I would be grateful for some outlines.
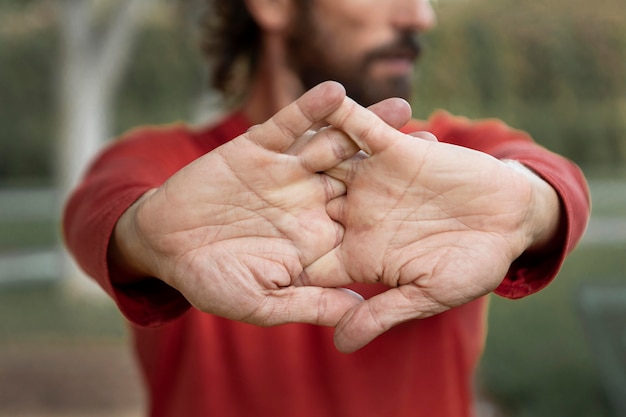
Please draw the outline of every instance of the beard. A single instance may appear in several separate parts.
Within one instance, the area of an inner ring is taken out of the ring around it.
[[[359,60],[355,62],[346,62],[339,53],[335,53],[333,57],[329,47],[333,43],[332,33],[323,33],[315,22],[309,6],[299,7],[299,12],[287,42],[287,54],[288,64],[297,75],[305,88],[307,90],[324,81],[333,80],[342,84],[346,89],[346,94],[362,106],[369,106],[382,100],[392,97],[398,97],[409,100],[412,92],[413,84],[413,75],[398,75],[381,78],[374,78],[368,75],[370,67],[378,61],[387,59],[402,58],[414,61],[418,59],[421,53],[421,48],[417,34],[413,32],[399,32],[395,39],[368,52]]]

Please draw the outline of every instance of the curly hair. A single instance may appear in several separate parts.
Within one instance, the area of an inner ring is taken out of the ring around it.
[[[200,23],[200,37],[201,47],[212,68],[210,82],[212,86],[221,92],[232,101],[236,101],[242,97],[249,85],[252,73],[258,59],[261,39],[259,27],[250,14],[243,0],[207,0],[208,7]]]

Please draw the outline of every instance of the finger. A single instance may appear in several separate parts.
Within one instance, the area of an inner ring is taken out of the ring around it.
[[[344,216],[346,209],[347,199],[343,196],[342,196],[329,201],[326,206],[326,212],[330,218],[343,224],[345,224],[344,220]],[[338,181],[344,183],[343,181]]]
[[[334,127],[346,133],[360,148],[370,155],[381,152],[389,146],[396,140],[406,138],[405,134],[400,132],[386,123],[372,111],[364,108],[346,96],[343,104],[330,114],[328,116],[326,120]]]
[[[371,111],[386,123],[392,127],[398,129],[406,125],[412,117],[411,108],[407,101],[399,98],[389,98],[375,104],[367,108]]]
[[[248,131],[246,135],[252,140],[267,149],[282,152],[290,147],[296,139],[300,137],[315,124],[322,121],[341,106],[345,97],[345,88],[337,82],[328,81],[318,85],[305,93],[301,97],[278,112],[270,119],[261,125]]]
[[[285,154],[292,155],[298,155],[305,147],[311,140],[316,134],[317,132],[313,130],[308,130],[300,137],[293,142],[289,148],[284,151]]]
[[[434,142],[438,142],[438,140],[436,136],[430,132],[424,131],[416,131],[418,132],[413,132],[408,135],[419,138],[425,140]]]
[[[329,169],[325,170],[325,174],[349,184],[355,161],[361,160],[369,156],[365,153],[361,151],[349,159],[341,162]],[[425,131],[419,131],[408,134],[410,136],[432,142],[438,142],[437,137],[432,133]]]
[[[294,286],[309,286],[330,288],[334,288],[348,285],[354,282],[347,273],[341,255],[341,246],[338,246],[313,262],[309,265],[305,267],[299,277],[294,280]]]
[[[260,324],[271,326],[288,323],[306,323],[324,326],[335,326],[346,313],[363,301],[363,297],[352,291],[335,288],[303,287],[295,287],[291,286],[272,292],[260,309],[257,316],[260,320]]]
[[[343,352],[348,353],[356,351],[396,325],[412,319],[425,318],[444,311],[448,308],[421,294],[418,288],[413,286],[402,286],[396,288],[392,288],[357,305],[345,315],[343,319],[337,324],[334,339],[337,349]]]
[[[347,190],[346,183],[340,180],[334,178],[328,175],[320,174],[319,177],[321,181],[326,192],[326,201],[333,201],[346,194]]]
[[[339,222],[329,222],[325,225],[320,227],[316,227],[314,231],[315,236],[311,238],[311,232],[293,238],[293,244],[300,249],[299,254],[300,263],[303,268],[310,266],[335,247],[342,241],[345,234],[345,229]],[[298,286],[302,286],[302,284],[294,283],[299,278],[293,278],[291,284]],[[314,245],[311,243],[313,238]],[[320,216],[324,214],[319,213]]]
[[[328,169],[323,172],[327,175],[343,182],[347,185],[350,185],[352,178],[354,174],[355,163],[369,157],[369,155],[362,151],[360,151],[347,160],[343,161],[329,169]]]
[[[303,166],[305,166],[309,172],[321,172],[326,170],[353,156],[359,149],[356,143],[351,140],[349,136],[333,127],[326,127],[318,131],[300,150],[298,155]]]
[[[300,157],[304,166],[307,166],[310,172],[319,172],[328,170],[343,161],[351,157],[360,150],[356,143],[346,133],[335,127],[328,127],[322,129],[306,140],[296,140],[297,150],[294,145],[290,148],[289,153],[297,153]],[[408,122],[411,116],[411,108],[405,100],[397,98],[389,98],[371,106],[368,108],[382,120],[394,128],[400,128]]]
[[[350,179],[354,168],[354,162],[357,162],[368,157],[369,155],[362,151],[360,151],[349,159],[341,162],[331,168],[324,171],[327,175],[331,176],[348,184],[350,183]],[[420,131],[409,134],[410,136],[432,142],[438,142],[437,137],[432,133],[425,131]]]

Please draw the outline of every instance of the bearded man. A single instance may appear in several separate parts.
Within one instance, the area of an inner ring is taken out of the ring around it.
[[[130,322],[134,344],[147,387],[150,416],[359,416],[473,416],[472,379],[485,339],[486,295],[492,292],[514,299],[537,292],[550,282],[583,233],[589,214],[588,190],[582,174],[573,163],[535,144],[529,136],[495,120],[471,121],[439,111],[427,121],[412,120],[409,107],[415,63],[420,54],[419,35],[435,27],[435,16],[430,4],[422,0],[214,0],[205,26],[204,47],[214,65],[213,85],[222,91],[230,112],[218,122],[199,129],[181,125],[137,129],[99,155],[67,203],[64,219],[65,238],[78,263],[107,291]]]

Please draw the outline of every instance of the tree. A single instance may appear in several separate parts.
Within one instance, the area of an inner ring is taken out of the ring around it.
[[[56,0],[60,28],[62,49],[58,96],[60,113],[60,134],[58,152],[58,185],[60,193],[60,201],[64,201],[72,186],[76,184],[86,164],[100,148],[108,137],[113,102],[132,51],[140,20],[152,2],[148,0]],[[64,253],[62,265],[63,277],[69,278],[70,288],[82,288],[88,280],[82,278],[72,260]]]

